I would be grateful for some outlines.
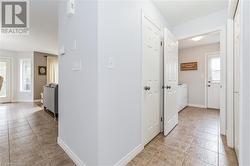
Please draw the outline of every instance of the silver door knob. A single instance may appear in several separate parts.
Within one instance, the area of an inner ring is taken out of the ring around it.
[[[171,89],[171,86],[162,86],[163,90],[164,88],[168,89]]]
[[[149,91],[150,90],[150,86],[146,86],[145,85],[144,90]]]

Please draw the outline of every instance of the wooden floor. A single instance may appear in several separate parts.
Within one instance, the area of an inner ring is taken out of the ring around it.
[[[182,111],[179,115],[179,123],[177,127],[166,137],[160,134],[147,145],[144,150],[133,159],[127,166],[237,166],[238,164],[234,150],[226,146],[226,141],[225,137],[219,134],[219,111],[217,110],[196,108],[192,107],[188,107]]]
[[[0,104],[0,166],[73,166],[74,164],[71,160],[57,144],[57,140],[58,126],[57,122],[48,113],[43,111],[40,107],[32,103],[28,103],[22,104],[14,103],[16,104]]]

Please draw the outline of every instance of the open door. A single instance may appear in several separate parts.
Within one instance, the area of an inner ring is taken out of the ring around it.
[[[168,135],[171,130],[178,124],[178,117],[177,98],[178,78],[178,42],[175,38],[173,34],[167,29],[164,29],[164,135]]]
[[[156,136],[160,133],[160,92],[161,88],[160,85],[160,68],[161,46],[161,32],[159,28],[154,24],[147,17],[143,17],[143,124],[144,128],[143,132],[144,142],[144,146],[148,143]]]
[[[239,159],[240,143],[240,79],[241,81],[240,72],[240,66],[241,68],[240,61],[240,34],[241,36],[240,27],[241,29],[240,24],[241,23],[240,16],[240,9],[238,6],[237,8],[234,19],[234,93],[233,91],[234,99],[234,141],[236,154],[238,159]]]

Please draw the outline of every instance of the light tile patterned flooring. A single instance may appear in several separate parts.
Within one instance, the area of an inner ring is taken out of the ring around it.
[[[238,165],[235,153],[233,149],[227,147],[225,137],[219,134],[219,111],[217,110],[196,108],[192,107],[188,107],[182,111],[179,115],[179,123],[173,131],[165,138],[161,133],[147,145],[144,150],[133,159],[127,166],[236,166]]]
[[[210,110],[188,107],[180,113],[178,126],[166,137],[160,134],[148,144],[142,152],[127,165],[148,166],[206,166],[210,165],[229,166],[238,166],[234,151],[226,146],[225,138],[219,135],[219,115],[218,110]],[[57,144],[57,122],[47,113],[41,110],[41,108],[32,103],[17,103],[13,104],[0,104],[0,166],[74,166],[74,164],[71,160]]]
[[[57,123],[48,113],[44,112],[41,108],[36,105],[32,103],[16,103],[14,104],[0,104],[0,166],[73,166],[74,164],[71,160],[57,144]]]

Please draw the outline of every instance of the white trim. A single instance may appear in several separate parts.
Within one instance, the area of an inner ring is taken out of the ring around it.
[[[223,135],[227,134],[226,133],[227,124],[226,123],[227,119],[226,121],[227,108],[226,106],[227,100],[226,96],[227,92],[227,84],[226,80],[227,76],[226,77],[227,71],[227,58],[226,51],[227,46],[226,39],[226,29],[225,27],[221,27],[220,32],[220,47],[221,71],[221,77],[220,86],[221,84],[220,93],[220,133]]]
[[[119,161],[113,166],[124,166],[128,164],[135,156],[136,158],[136,155],[140,153],[144,148],[142,144],[141,144],[136,147],[130,152]]]
[[[33,103],[35,101],[31,100],[13,100],[12,103]]]
[[[33,100],[33,102],[41,102],[42,99],[35,99],[37,100]]]
[[[182,40],[197,36],[198,36],[211,33],[213,32],[220,31],[226,28],[223,27],[225,26],[219,26],[215,28],[211,28],[210,30],[206,30],[201,32],[193,33],[188,35],[182,36],[177,38],[177,40]]]
[[[86,166],[76,154],[69,148],[63,140],[58,137],[57,140],[58,145],[62,148],[65,152],[73,161],[77,166]]]
[[[228,19],[233,19],[234,17],[237,6],[239,0],[231,0],[229,1],[228,10]]]
[[[239,5],[241,14],[241,28],[240,30],[241,34],[240,38],[241,48],[240,47],[241,53],[240,52],[241,62],[241,67],[240,94],[240,121],[239,119],[240,125],[240,139],[239,160],[239,165],[242,166],[249,166],[250,164],[250,146],[249,142],[250,138],[250,132],[249,128],[250,124],[250,104],[249,100],[250,98],[250,89],[249,91],[250,79],[249,73],[250,69],[250,44],[249,46],[250,40],[250,1],[248,0],[241,0]]]
[[[233,86],[234,78],[233,74],[234,72],[234,68],[233,70],[234,62],[234,36],[233,38],[234,30],[234,24],[232,19],[228,19],[227,24],[227,128],[226,132],[227,138],[227,143],[229,147],[233,148],[234,146],[234,105],[233,103],[234,99],[233,90],[234,84]]]
[[[188,106],[191,107],[205,108],[207,107],[204,105],[197,104],[193,104],[189,103]]]

